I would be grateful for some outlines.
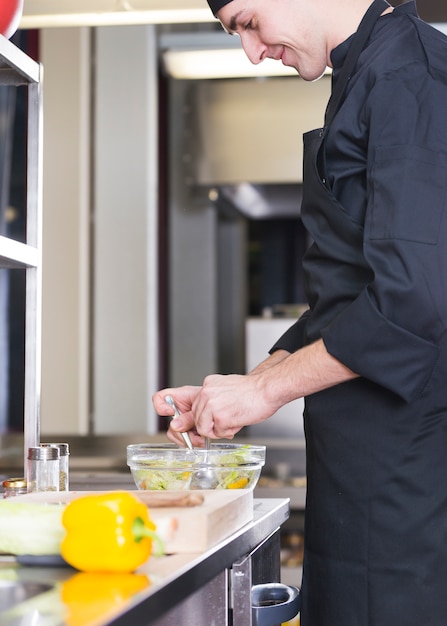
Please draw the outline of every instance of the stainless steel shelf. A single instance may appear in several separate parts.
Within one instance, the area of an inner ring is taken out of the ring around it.
[[[29,268],[33,267],[35,268],[39,267],[40,257],[39,251],[35,247],[21,243],[0,235],[0,267],[12,269]]]
[[[39,64],[34,61],[7,39],[0,35],[0,84],[9,85],[15,85],[15,86],[40,82],[41,74]]]
[[[27,156],[26,179],[26,244],[0,236],[0,268],[17,269],[25,269],[26,273],[25,367],[24,436],[24,465],[28,448],[36,445],[39,440],[40,406],[41,330],[41,241],[42,219],[42,137],[42,119],[41,66],[4,37],[0,35],[0,84],[12,86],[27,86]]]

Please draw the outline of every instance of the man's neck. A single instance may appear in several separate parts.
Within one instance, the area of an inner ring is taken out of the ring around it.
[[[325,21],[327,28],[329,50],[332,50],[356,32],[365,14],[373,2],[370,0],[319,0],[322,4],[326,6]],[[392,6],[384,10],[384,14],[394,11]]]

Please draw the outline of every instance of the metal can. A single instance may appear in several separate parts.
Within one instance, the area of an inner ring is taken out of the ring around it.
[[[14,477],[6,479],[2,482],[3,490],[3,498],[8,498],[28,493],[27,492],[27,483],[24,477]]]

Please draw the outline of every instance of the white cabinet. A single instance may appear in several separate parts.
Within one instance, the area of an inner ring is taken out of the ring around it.
[[[42,125],[41,66],[30,58],[8,40],[0,35],[0,85],[25,86],[27,90],[27,157],[26,180],[26,211],[27,219],[25,244],[0,235],[0,268],[21,269],[26,270],[26,317],[25,340],[25,391],[24,414],[24,457],[28,448],[37,444],[39,440],[39,433],[41,330],[41,163],[41,135]]]
[[[248,372],[268,356],[268,351],[287,329],[295,322],[297,318],[250,318],[246,320],[246,362]],[[267,436],[300,438],[304,437],[302,416],[304,408],[304,400],[300,398],[282,407],[268,420],[250,427],[250,436]]]

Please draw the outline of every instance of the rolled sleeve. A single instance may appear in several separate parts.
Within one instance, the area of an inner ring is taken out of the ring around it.
[[[300,317],[278,340],[269,351],[270,354],[278,350],[285,350],[292,353],[303,347],[305,344],[305,330],[307,322],[310,316],[310,310],[306,310]]]
[[[409,403],[422,393],[431,375],[439,355],[439,346],[412,333],[386,319],[376,307],[366,289],[350,306],[322,331],[322,338],[329,353],[356,373],[396,393]]]

